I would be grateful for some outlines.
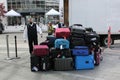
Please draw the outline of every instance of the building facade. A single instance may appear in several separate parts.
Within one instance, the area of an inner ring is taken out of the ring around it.
[[[27,24],[28,17],[29,19],[30,17],[34,18],[35,22],[38,22],[45,23],[45,17],[44,19],[45,15],[46,11],[47,12],[52,8],[53,8],[58,11],[59,11],[59,0],[7,0],[7,7],[8,11],[12,9],[20,13],[21,13],[22,17],[22,20],[21,17],[16,19],[15,17],[15,20],[18,20],[21,19],[21,21],[25,21],[25,24]],[[11,23],[11,19],[9,17],[8,19],[8,24],[11,25],[15,25],[13,24],[18,22],[12,22]],[[23,24],[23,22],[18,23],[21,24]],[[14,21],[14,19],[12,19],[12,21]]]

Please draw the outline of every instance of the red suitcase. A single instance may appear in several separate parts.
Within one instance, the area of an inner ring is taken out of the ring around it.
[[[37,56],[44,56],[48,54],[49,54],[49,49],[47,45],[34,45],[33,48],[33,54]]]
[[[70,36],[70,29],[68,28],[57,28],[55,31],[55,36],[58,38],[62,38],[60,37],[67,38]]]

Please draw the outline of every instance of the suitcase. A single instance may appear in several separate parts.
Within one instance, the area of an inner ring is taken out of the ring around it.
[[[55,58],[54,61],[54,70],[59,71],[72,70],[73,70],[73,59],[71,58]]]
[[[32,72],[35,72],[40,70],[40,66],[39,68],[40,64],[40,57],[33,55],[31,55],[30,58],[30,67]]]
[[[71,26],[71,33],[75,33],[84,34],[85,32],[85,28],[80,24],[75,24]]]
[[[45,57],[41,57],[40,62],[40,70],[45,71],[53,69],[52,68],[52,60],[50,60],[49,56],[43,56]]]
[[[76,70],[83,69],[93,69],[94,67],[94,59],[93,55],[89,55],[87,56],[75,56],[75,68]]]
[[[89,50],[87,46],[75,46],[73,50],[72,48],[72,55],[79,56],[88,56],[89,54]]]
[[[49,54],[49,49],[47,45],[34,45],[33,48],[33,54],[37,56],[44,56]]]
[[[70,39],[71,44],[69,45],[76,46],[85,46],[86,44],[84,38],[81,38],[71,37],[71,41]]]
[[[49,47],[48,43],[50,42],[46,40],[46,41],[41,42],[40,45],[47,45]]]
[[[95,42],[99,42],[99,35],[97,33],[93,32],[88,32],[90,33],[86,33],[85,36],[85,41],[88,43]]]
[[[55,47],[54,45],[55,48],[64,49],[68,49],[69,48],[69,44],[70,44],[68,40],[64,39],[56,39],[55,42]]]
[[[84,38],[85,38],[85,33],[84,33],[80,32],[82,33],[78,32],[80,33],[71,32],[71,37]]]
[[[95,64],[97,67],[100,63],[100,53],[99,52],[95,52],[94,55]]]
[[[55,36],[58,38],[64,37],[65,38],[69,38],[70,34],[70,32],[69,28],[56,28],[55,31]]]
[[[69,49],[64,49],[60,50],[60,49],[51,48],[49,56],[53,59],[56,58],[60,58],[64,57],[67,58],[73,56],[71,54],[71,50]]]

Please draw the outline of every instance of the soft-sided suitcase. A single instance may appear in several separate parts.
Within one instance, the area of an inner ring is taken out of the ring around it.
[[[82,25],[78,24],[75,24],[71,26],[71,33],[77,33],[84,34],[85,33],[85,29]]]
[[[49,41],[46,40],[42,42],[41,41],[40,45],[47,45],[49,48],[49,43],[48,45]]]
[[[85,56],[89,55],[89,50],[87,46],[75,46],[72,50],[72,55],[79,56]]]
[[[73,59],[71,58],[55,58],[54,61],[54,70],[61,71],[68,70],[72,70],[73,68]]]
[[[70,44],[68,40],[64,39],[56,39],[55,42],[55,48],[64,49],[68,49],[69,48],[69,44]]]
[[[83,69],[93,69],[94,67],[94,59],[93,55],[88,55],[90,56],[75,56],[75,68],[76,70]]]
[[[95,42],[99,42],[99,35],[97,33],[93,32],[89,32],[85,34],[85,39],[87,43]]]
[[[71,37],[84,38],[85,38],[85,33],[84,33],[80,32],[82,33],[78,32],[80,33],[71,32]]]
[[[64,57],[67,58],[73,56],[71,54],[71,50],[69,49],[61,49],[63,50],[59,49],[51,48],[50,50],[50,54],[49,55],[52,59],[56,58],[60,58]]]
[[[34,45],[33,48],[33,54],[37,56],[44,56],[49,54],[49,49],[47,45]]]
[[[71,37],[70,42],[72,43],[69,45],[78,46],[85,46],[86,45],[85,42],[84,38],[81,38]]]
[[[40,64],[40,57],[36,56],[32,54],[31,53],[30,60],[30,67],[32,72],[35,72],[40,70],[40,66],[39,68]]]
[[[96,66],[100,64],[100,53],[99,52],[95,52],[94,55],[95,64]]]
[[[70,32],[69,28],[56,28],[55,31],[55,36],[58,38],[64,38],[62,37],[67,38],[70,36]]]
[[[41,57],[40,62],[40,70],[45,71],[52,69],[52,60],[50,60],[49,56],[43,56],[45,57]]]
[[[49,48],[54,47],[54,43],[56,39],[57,38],[53,35],[49,35],[45,38],[47,38]]]

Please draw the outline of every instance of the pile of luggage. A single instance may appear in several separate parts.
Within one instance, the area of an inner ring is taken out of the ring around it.
[[[58,71],[71,70],[89,69],[93,69],[95,65],[99,65],[102,58],[101,55],[101,49],[99,45],[99,36],[96,32],[91,29],[93,28],[83,28],[81,24],[77,24],[73,25],[69,28],[57,28],[55,31],[54,35],[49,35],[47,36],[45,41],[40,43],[40,45],[35,45],[33,48],[33,54],[31,56],[31,71],[41,71],[54,70]]]

